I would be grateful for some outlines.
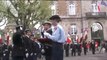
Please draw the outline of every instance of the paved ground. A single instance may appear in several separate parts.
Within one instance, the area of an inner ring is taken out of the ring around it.
[[[96,52],[96,54],[94,55],[90,52],[88,52],[87,55],[84,55],[83,52],[81,56],[71,56],[71,55],[68,57],[64,57],[64,60],[107,60],[107,53],[101,52],[102,53]],[[46,60],[44,58],[42,59],[37,59],[40,60]]]
[[[93,55],[90,53],[86,54],[88,55],[83,55],[83,54],[80,56],[74,56],[64,57],[64,60],[107,60],[107,53],[97,53],[94,55]]]
[[[64,57],[64,60],[107,60],[107,53],[101,52],[102,53],[96,52],[96,54],[94,55],[90,52],[87,53],[87,55],[84,55],[82,51],[82,53],[81,56],[71,56],[71,55],[68,57]],[[45,60],[44,57],[41,59],[37,59],[40,60]]]

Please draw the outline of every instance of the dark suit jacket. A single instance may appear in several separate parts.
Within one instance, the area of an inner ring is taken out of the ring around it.
[[[12,56],[24,56],[25,53],[23,52],[25,51],[23,41],[22,36],[20,32],[17,32],[13,34],[13,45],[12,52]]]
[[[40,53],[40,49],[38,44],[36,43],[38,42],[33,42],[32,49],[33,47],[33,53],[36,53],[38,55]]]
[[[91,49],[95,50],[95,42],[93,43],[91,43]]]
[[[45,51],[44,55],[51,56],[52,47],[50,43],[53,41],[49,39],[46,40],[49,40],[49,45],[48,43],[42,44],[44,45],[44,49]],[[49,31],[45,31],[48,33],[52,35],[52,29],[47,30]],[[40,33],[42,34],[42,37],[44,37],[44,32]]]
[[[31,51],[32,47],[31,49],[32,45],[32,43],[31,39],[26,36],[24,37],[23,38],[25,50],[27,49],[26,53],[31,53],[32,49]]]
[[[7,58],[9,56],[10,52],[10,47],[8,45],[4,44],[2,48],[3,52],[3,54],[6,54]]]

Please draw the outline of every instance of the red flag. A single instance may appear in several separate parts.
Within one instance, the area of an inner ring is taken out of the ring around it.
[[[66,41],[69,45],[71,43],[71,39],[67,37],[67,41]]]
[[[86,29],[85,33],[84,31],[83,40],[86,40],[87,38],[88,31]]]
[[[77,43],[80,43],[80,40],[78,35],[76,35],[76,39]]]
[[[7,45],[9,45],[9,39],[10,37],[8,33],[7,32],[7,37],[6,35],[7,41]]]
[[[101,9],[100,8],[100,4],[98,2],[98,11],[99,13]]]
[[[7,45],[9,45],[9,36],[7,36]]]

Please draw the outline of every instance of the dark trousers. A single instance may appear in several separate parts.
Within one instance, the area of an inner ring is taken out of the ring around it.
[[[33,60],[37,60],[37,55],[33,55]]]
[[[69,55],[69,49],[65,49],[65,54],[67,58]]]
[[[2,55],[0,55],[0,60],[2,60]]]
[[[33,60],[33,56],[29,56],[24,59],[26,60]]]
[[[9,60],[9,56],[3,56],[3,60]]]
[[[11,59],[13,60],[24,60],[24,57],[22,56],[16,56]]]
[[[59,43],[53,43],[52,48],[52,60],[63,60],[63,44]]]
[[[84,55],[88,54],[87,53],[87,48],[84,48]]]
[[[72,54],[72,56],[76,56],[76,48],[72,48],[71,56]]]
[[[79,49],[78,47],[78,56],[82,55],[81,54],[81,48]]]
[[[52,56],[45,56],[45,60],[52,60],[51,57]]]
[[[95,49],[93,47],[92,52],[92,54],[95,54]]]

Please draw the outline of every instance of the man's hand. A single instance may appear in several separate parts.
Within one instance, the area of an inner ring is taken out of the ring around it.
[[[49,33],[45,32],[44,31],[44,35],[47,37],[51,36],[50,35]]]

